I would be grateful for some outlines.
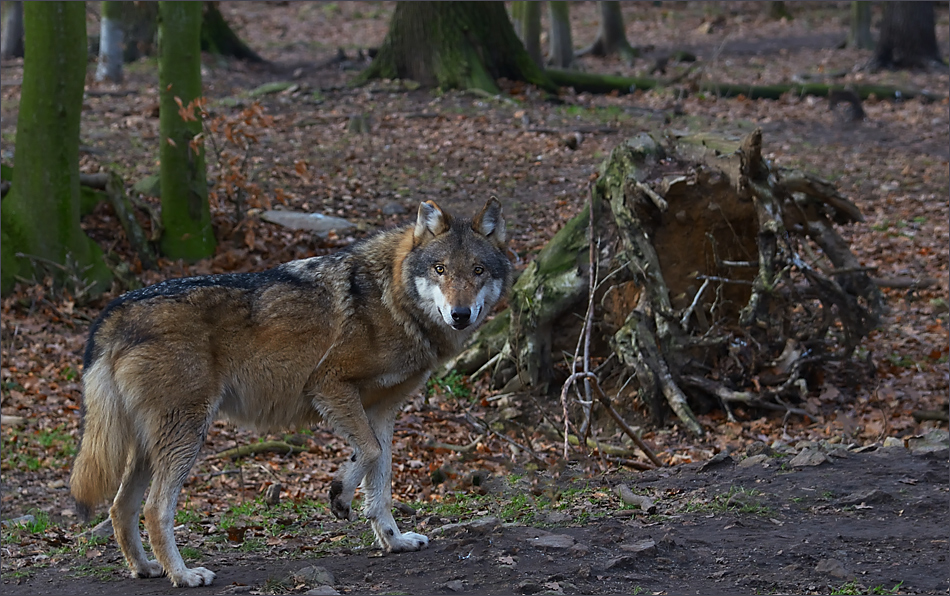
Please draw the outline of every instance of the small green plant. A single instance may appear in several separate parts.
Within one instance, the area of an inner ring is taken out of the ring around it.
[[[97,564],[85,563],[75,567],[72,571],[74,576],[79,577],[93,577],[100,580],[108,580],[113,578],[115,574],[122,570],[119,566],[111,564]]]
[[[37,510],[31,510],[32,520],[29,520],[22,524],[22,527],[27,531],[33,534],[42,534],[51,526],[48,513]]]
[[[719,513],[732,512],[744,514],[763,515],[770,513],[770,508],[758,502],[758,497],[762,494],[758,491],[746,489],[742,487],[733,486],[725,493],[715,495],[711,500],[703,502],[689,502],[684,510],[691,512],[715,512]]]
[[[191,509],[179,509],[175,516],[176,524],[188,524],[197,523],[201,521],[203,517],[199,512]]]
[[[832,588],[831,595],[840,595],[844,596],[851,595],[860,595],[864,593],[860,586],[854,581],[850,581],[836,588]]]
[[[432,377],[427,383],[427,394],[430,395],[437,392],[443,394],[450,395],[460,400],[467,400],[472,396],[472,392],[468,383],[467,377],[454,370],[446,376],[441,378]]]
[[[201,559],[203,555],[202,551],[194,547],[186,546],[182,546],[179,550],[181,555],[186,561],[193,562],[197,561]]]
[[[884,585],[879,585],[868,590],[866,594],[875,595],[889,595],[898,594],[903,583],[903,580],[889,589],[882,586]]]
[[[892,353],[887,357],[889,361],[893,366],[903,368],[908,368],[913,367],[915,363],[913,358],[905,355],[901,355],[896,353]]]

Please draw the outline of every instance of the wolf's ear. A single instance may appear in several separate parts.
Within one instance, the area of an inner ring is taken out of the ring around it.
[[[474,231],[486,237],[498,247],[504,247],[506,240],[506,226],[502,211],[502,207],[499,201],[495,196],[491,196],[488,200],[483,208],[473,221],[472,227]]]
[[[449,218],[441,209],[437,204],[432,201],[426,201],[420,204],[414,231],[414,238],[417,243],[423,241],[430,232],[434,236],[438,236],[449,229]]]

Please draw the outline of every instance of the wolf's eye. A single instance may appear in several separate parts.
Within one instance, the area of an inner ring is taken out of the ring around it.
[[[474,269],[474,274],[476,275],[480,275],[484,272],[484,268],[480,266],[476,266]]]
[[[434,268],[437,274],[442,275],[445,273],[445,268],[442,264],[438,264],[434,266]]]

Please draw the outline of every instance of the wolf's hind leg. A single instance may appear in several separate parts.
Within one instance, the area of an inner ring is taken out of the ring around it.
[[[381,455],[367,472],[364,481],[365,498],[364,513],[369,520],[374,531],[377,541],[382,548],[390,552],[416,551],[426,547],[429,541],[426,536],[413,532],[400,533],[392,513],[392,443],[394,423],[398,408],[392,406],[385,408],[380,405],[369,410],[368,417],[381,446]]]
[[[203,567],[187,568],[174,541],[174,520],[178,498],[183,485],[194,463],[210,422],[210,417],[202,419],[174,410],[165,414],[154,428],[159,429],[160,436],[154,438],[152,459],[153,483],[144,509],[145,523],[152,549],[172,583],[177,587],[194,587],[211,584],[215,577],[213,572]]]
[[[358,391],[347,386],[342,385],[322,388],[322,395],[330,395],[334,398],[323,398],[315,405],[338,433],[348,440],[354,450],[351,460],[344,465],[336,478],[331,484],[329,494],[331,510],[338,519],[353,520],[354,516],[351,506],[355,491],[369,470],[375,466],[382,453],[382,447],[363,409]]]
[[[161,577],[165,573],[159,561],[148,559],[143,547],[139,527],[139,518],[142,502],[151,474],[148,464],[138,449],[135,451],[110,510],[110,515],[116,540],[124,555],[134,577],[143,578]]]

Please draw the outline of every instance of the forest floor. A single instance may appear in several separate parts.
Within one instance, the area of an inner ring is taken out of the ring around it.
[[[472,213],[492,193],[502,199],[520,269],[585,202],[587,183],[614,145],[643,131],[747,133],[759,126],[769,160],[826,178],[863,210],[865,221],[841,229],[861,263],[881,277],[936,280],[930,287],[884,290],[889,311],[860,349],[874,374],[856,383],[838,384],[831,374],[802,404],[809,418],[735,407],[735,422],[718,409],[700,416],[709,436],[698,440],[671,422],[655,428],[643,403],[625,404],[624,414],[669,467],[638,473],[621,461],[575,451],[567,464],[539,419],[559,420],[559,406],[531,395],[492,399],[483,379],[448,378],[412,399],[397,423],[393,494],[401,505],[399,522],[434,539],[424,552],[385,556],[373,548],[365,522],[341,523],[331,517],[323,495],[347,447],[324,427],[266,437],[216,422],[180,500],[177,537],[185,558],[218,572],[216,583],[195,593],[673,593],[727,591],[738,593],[948,593],[946,517],[949,493],[945,422],[916,420],[914,413],[948,410],[948,269],[950,237],[950,76],[947,71],[872,73],[856,68],[869,60],[869,51],[835,49],[847,31],[847,3],[791,3],[794,19],[770,22],[761,3],[625,3],[628,38],[646,51],[631,67],[615,59],[583,58],[578,64],[589,72],[648,76],[657,58],[685,48],[697,55],[697,63],[670,63],[663,77],[680,80],[668,88],[623,95],[562,94],[554,103],[535,90],[508,83],[501,99],[463,92],[436,93],[399,82],[380,82],[356,89],[345,86],[361,68],[356,49],[379,46],[385,34],[392,3],[221,3],[226,18],[269,63],[252,66],[206,55],[203,73],[211,117],[219,127],[208,159],[219,248],[213,258],[191,265],[163,260],[155,270],[140,269],[110,207],[102,203],[82,219],[85,230],[145,284],[180,275],[260,270],[291,259],[329,253],[374,230],[408,221],[420,201],[432,199],[452,212]],[[156,594],[171,590],[166,580],[129,580],[114,541],[89,536],[69,500],[67,478],[79,434],[81,354],[89,324],[103,307],[41,284],[22,284],[2,303],[2,462],[2,519],[27,517],[2,528],[3,593]],[[88,80],[81,134],[83,172],[114,170],[149,204],[156,205],[158,108],[156,63],[145,60],[127,66],[125,83],[113,86]],[[701,81],[758,84],[789,82],[805,76],[845,83],[877,83],[938,93],[942,101],[868,99],[865,121],[850,122],[820,98],[786,96],[779,100],[722,99],[690,91]],[[321,238],[263,222],[260,212],[270,207],[343,216],[357,225],[352,233]],[[17,60],[5,62],[0,73],[2,162],[12,166],[22,67]],[[305,448],[300,454],[262,453],[235,461],[216,454],[261,439],[285,440]],[[597,35],[596,5],[571,4],[575,44],[582,47]],[[617,495],[620,483],[653,500],[656,510],[635,508]],[[944,57],[949,40],[947,7],[938,7],[937,34]],[[598,439],[638,456],[609,425]],[[241,216],[227,196],[227,184],[245,190]],[[228,128],[253,135],[245,149],[220,132]],[[280,504],[266,505],[261,495],[280,483]],[[347,125],[363,117],[369,132],[352,132]],[[333,60],[340,46],[350,59]],[[90,33],[99,30],[90,11]]]

